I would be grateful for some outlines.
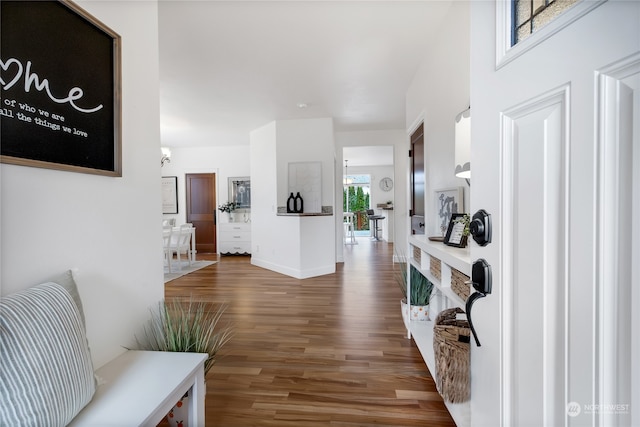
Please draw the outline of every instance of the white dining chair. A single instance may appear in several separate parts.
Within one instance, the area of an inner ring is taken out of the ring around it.
[[[356,244],[355,234],[354,229],[354,213],[350,212],[344,212],[344,220],[343,224],[344,228],[344,232],[343,236],[344,244]]]
[[[173,272],[171,267],[172,263],[173,253],[171,249],[171,243],[173,235],[173,228],[171,225],[163,226],[163,243],[164,259],[164,263],[168,266],[169,272]]]
[[[175,230],[172,234],[170,248],[170,258],[172,259],[175,253],[180,271],[182,269],[181,255],[184,253],[187,257],[188,262],[190,267],[192,264],[192,258],[190,255],[190,245],[192,233],[192,228],[191,224],[182,224],[176,234]]]

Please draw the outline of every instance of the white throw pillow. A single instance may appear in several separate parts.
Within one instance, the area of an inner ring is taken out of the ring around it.
[[[90,352],[88,347],[82,314],[68,291],[58,284],[52,282],[39,285],[2,298],[0,302],[0,395],[0,426],[36,426],[51,427],[67,425],[92,398],[96,388]]]

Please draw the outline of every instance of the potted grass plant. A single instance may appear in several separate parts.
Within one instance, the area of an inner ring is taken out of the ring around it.
[[[141,350],[204,353],[208,354],[204,367],[205,377],[216,361],[219,350],[231,339],[232,331],[230,324],[222,325],[220,321],[227,307],[227,304],[217,305],[192,297],[185,301],[177,299],[159,301],[157,306],[151,309],[151,316],[140,334],[135,336],[136,349]],[[188,426],[187,415],[187,406],[186,402],[189,396],[185,395],[174,407],[166,417],[171,426]]]
[[[432,294],[434,286],[422,273],[411,264],[407,270],[407,261],[404,254],[395,254],[399,261],[395,264],[395,270],[394,275],[404,297],[401,301],[401,308],[404,320],[407,322],[406,314],[407,312],[407,291],[410,283],[410,299],[409,303],[411,320],[417,320],[422,321],[429,320],[429,304]]]

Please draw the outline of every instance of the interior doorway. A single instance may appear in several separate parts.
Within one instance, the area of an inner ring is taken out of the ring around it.
[[[217,253],[217,248],[216,244],[217,238],[216,215],[216,173],[185,174],[186,188],[186,221],[193,224],[196,229],[196,251],[203,253]]]
[[[424,124],[421,123],[415,131],[411,134],[410,141],[411,145],[410,156],[410,209],[409,214],[411,221],[411,234],[425,234],[425,170],[424,147]]]
[[[343,188],[343,212],[353,215],[354,228],[356,238],[371,238],[371,225],[367,213],[367,209],[374,209],[375,215],[385,217],[378,224],[382,227],[380,234],[382,240],[393,242],[393,233],[395,221],[393,203],[395,190],[393,185],[394,181],[394,145],[377,145],[373,146],[343,146],[343,162],[342,166]]]

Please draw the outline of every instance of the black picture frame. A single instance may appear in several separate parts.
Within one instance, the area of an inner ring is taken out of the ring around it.
[[[444,240],[444,244],[450,246],[462,248],[466,247],[467,241],[468,236],[464,236],[463,233],[465,226],[464,222],[457,222],[456,220],[464,217],[465,213],[453,213],[449,222],[448,228]]]
[[[178,214],[178,194],[177,190],[178,186],[177,180],[177,176],[163,176],[161,181],[162,195],[162,204],[163,214]]]
[[[22,1],[2,0],[0,4],[0,71],[1,75],[0,86],[2,97],[0,104],[0,162],[18,165],[118,177],[122,176],[121,115],[121,40],[120,36],[70,0]]]

